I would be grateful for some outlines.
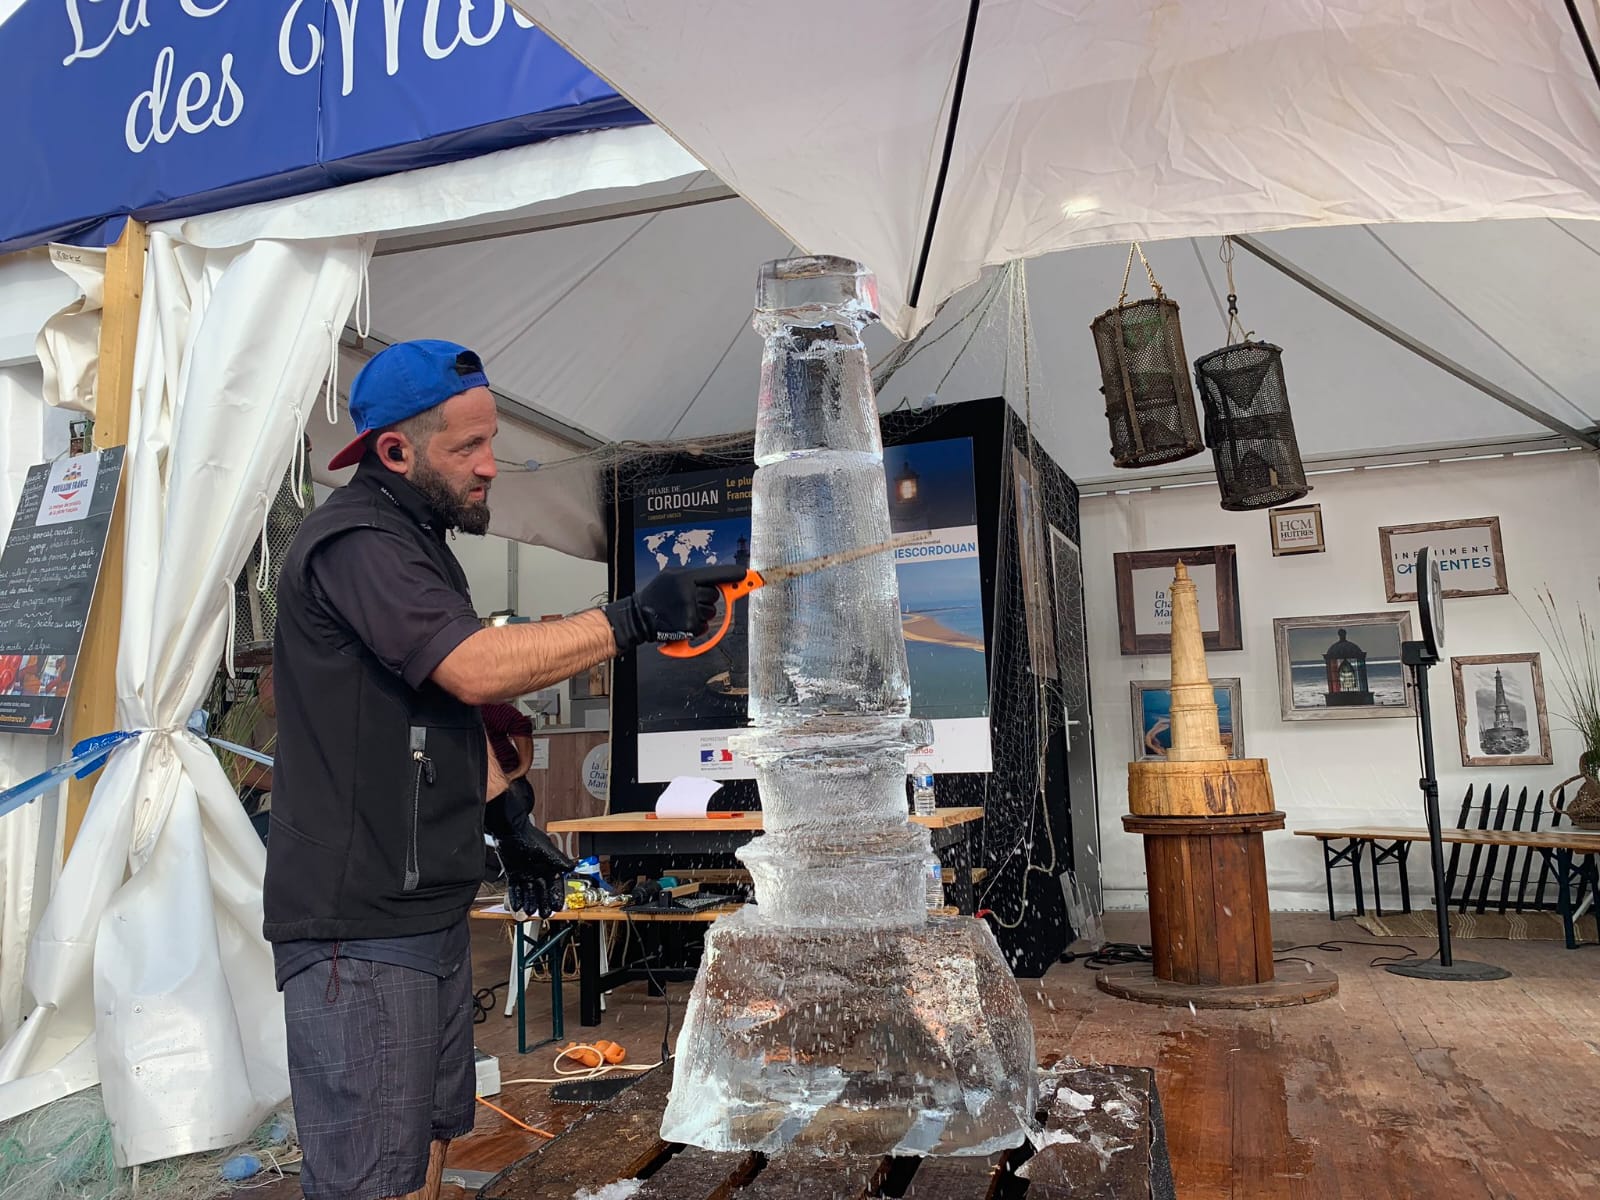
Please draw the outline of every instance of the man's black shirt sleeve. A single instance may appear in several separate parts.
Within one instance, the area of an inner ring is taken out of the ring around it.
[[[318,550],[309,567],[314,589],[333,615],[412,688],[420,688],[453,650],[482,627],[474,609],[418,546],[404,538],[379,528],[363,527],[347,531]]]

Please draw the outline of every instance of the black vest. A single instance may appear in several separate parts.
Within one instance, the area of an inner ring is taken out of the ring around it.
[[[267,940],[376,938],[424,933],[447,928],[465,916],[484,874],[483,822],[487,745],[479,712],[429,681],[415,691],[375,656],[325,604],[308,568],[316,552],[339,553],[328,541],[359,527],[377,527],[415,542],[465,598],[467,581],[423,497],[397,476],[369,463],[306,518],[287,551],[280,574],[273,662],[278,728],[264,898]]]

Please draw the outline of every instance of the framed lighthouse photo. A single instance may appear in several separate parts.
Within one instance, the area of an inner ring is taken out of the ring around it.
[[[1415,717],[1416,701],[1401,661],[1401,643],[1411,640],[1411,617],[1406,612],[1380,612],[1334,616],[1306,616],[1273,619],[1280,690],[1281,717],[1284,721]]]
[[[1549,765],[1552,760],[1540,656],[1536,653],[1452,657],[1451,661],[1462,765],[1473,767]]]

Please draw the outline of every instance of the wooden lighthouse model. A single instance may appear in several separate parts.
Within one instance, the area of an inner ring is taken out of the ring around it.
[[[1181,562],[1172,585],[1171,744],[1165,759],[1130,763],[1128,831],[1144,837],[1153,963],[1112,967],[1099,976],[1099,986],[1110,993],[1150,1002],[1217,1007],[1258,1007],[1304,1003],[1331,995],[1337,988],[1337,977],[1323,969],[1275,981],[1263,833],[1284,827],[1284,814],[1275,810],[1267,762],[1262,759],[1232,759],[1223,743],[1203,646],[1196,587]]]
[[[1171,744],[1166,759],[1131,763],[1129,778],[1129,811],[1137,817],[1210,817],[1273,814],[1273,796],[1265,759],[1232,759],[1221,738],[1217,707],[1209,678],[1200,623],[1196,586],[1180,561],[1172,586],[1171,681]]]

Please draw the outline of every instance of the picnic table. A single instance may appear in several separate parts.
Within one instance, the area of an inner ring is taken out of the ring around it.
[[[1567,949],[1577,949],[1575,922],[1577,893],[1587,886],[1592,896],[1600,887],[1600,834],[1562,829],[1533,830],[1478,828],[1441,830],[1441,841],[1448,846],[1491,850],[1483,882],[1482,899],[1486,898],[1500,848],[1521,848],[1539,856],[1543,863],[1540,887],[1546,874],[1553,878]],[[1363,911],[1361,864],[1364,855],[1371,855],[1375,903],[1377,899],[1377,867],[1381,861],[1400,861],[1403,905],[1410,912],[1409,887],[1404,866],[1411,844],[1429,841],[1429,831],[1424,828],[1373,825],[1294,830],[1295,835],[1315,838],[1323,845],[1330,917],[1335,917],[1331,872],[1337,866],[1350,864],[1354,880],[1358,913]],[[1513,872],[1508,868],[1501,882],[1500,910],[1509,905]],[[1449,904],[1455,873],[1453,855],[1444,897],[1435,898],[1438,904]],[[1530,881],[1527,858],[1519,882],[1518,905]]]

